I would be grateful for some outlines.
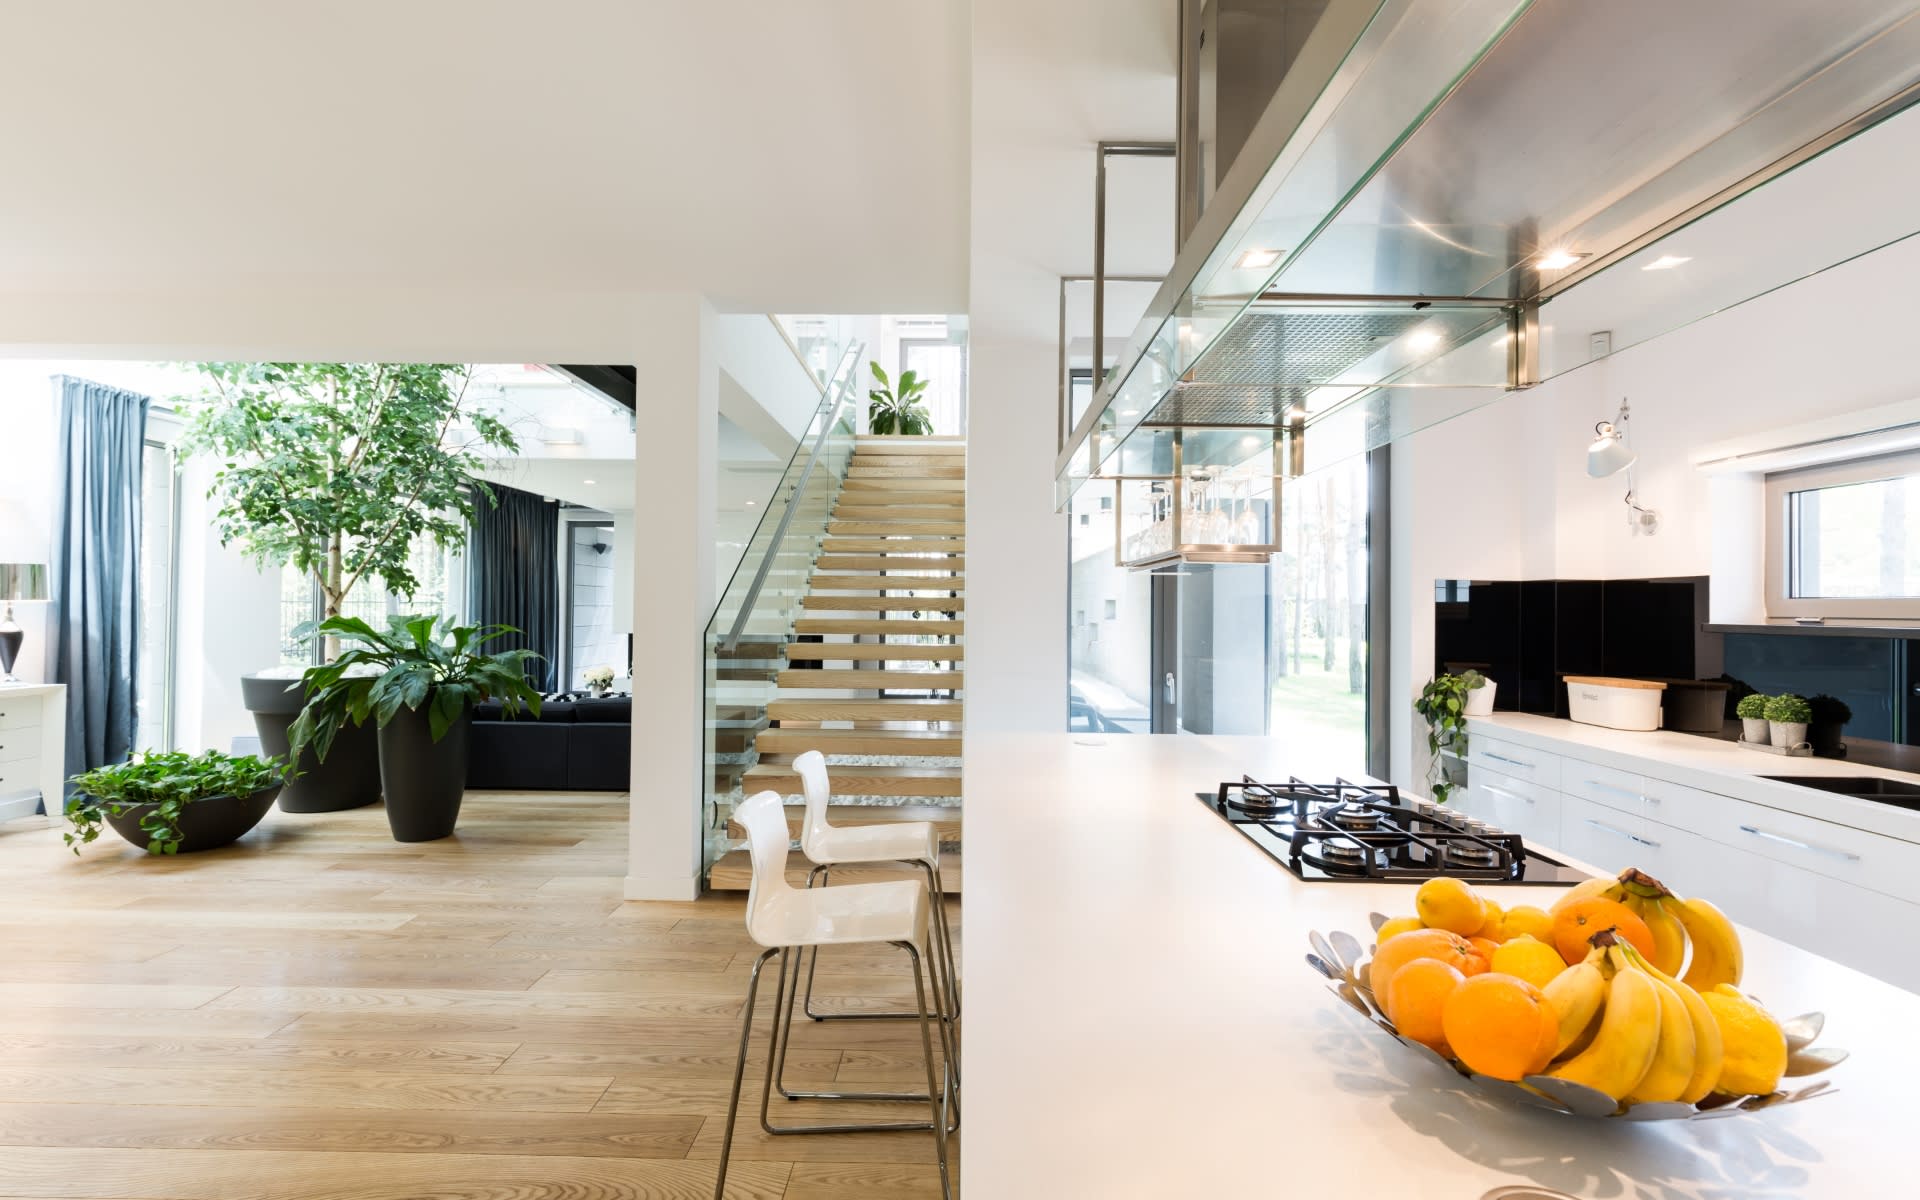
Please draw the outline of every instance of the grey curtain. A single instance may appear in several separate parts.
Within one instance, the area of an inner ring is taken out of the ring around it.
[[[542,655],[545,661],[529,665],[529,682],[546,692],[554,689],[559,656],[559,591],[558,568],[559,504],[518,489],[494,484],[497,507],[480,494],[475,495],[475,516],[467,550],[473,621],[480,624],[506,624],[523,632],[486,645],[491,652],[524,647]]]
[[[67,686],[66,770],[69,775],[123,760],[135,749],[137,646],[140,580],[138,569],[142,518],[144,436],[149,398],[66,375],[52,378],[59,411],[50,575],[52,679]]]

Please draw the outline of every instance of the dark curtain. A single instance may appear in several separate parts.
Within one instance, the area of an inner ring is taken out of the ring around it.
[[[137,645],[140,582],[138,572],[142,516],[144,436],[149,398],[77,378],[53,377],[59,412],[50,575],[51,620],[50,653],[52,680],[67,685],[66,769],[68,776],[125,759],[135,749]]]
[[[492,652],[525,647],[543,656],[544,661],[529,665],[529,682],[546,692],[554,689],[559,656],[559,504],[511,487],[492,485],[499,504],[491,505],[483,494],[475,495],[475,515],[467,552],[473,621],[479,624],[504,624],[522,631],[486,645]]]

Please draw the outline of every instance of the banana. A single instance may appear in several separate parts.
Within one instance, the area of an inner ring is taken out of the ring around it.
[[[1697,991],[1709,990],[1723,983],[1738,985],[1743,975],[1744,957],[1738,934],[1730,921],[1717,907],[1700,898],[1682,899],[1676,895],[1661,899],[1660,904],[1675,916],[1684,929],[1692,948],[1692,958],[1682,979]]]
[[[1602,876],[1585,880],[1564,892],[1548,909],[1550,915],[1556,915],[1565,907],[1580,900],[1592,897],[1601,896],[1612,899],[1620,899],[1624,890],[1618,880]]]
[[[1641,970],[1616,970],[1610,982],[1598,1032],[1589,1046],[1571,1059],[1549,1068],[1547,1075],[1591,1087],[1619,1101],[1633,1092],[1652,1067],[1659,1047],[1661,1000],[1652,977]]]
[[[1607,991],[1607,980],[1600,964],[1601,952],[1596,951],[1585,960],[1559,973],[1542,991],[1559,1019],[1559,1034],[1554,1053],[1555,1059],[1574,1044],[1593,1023],[1599,1013]]]
[[[1619,970],[1640,971],[1652,981],[1659,998],[1658,1035],[1652,1064],[1640,1081],[1625,1098],[1628,1103],[1666,1102],[1681,1099],[1692,1081],[1696,1064],[1696,1040],[1691,1017],[1678,992],[1645,968],[1645,960],[1616,947],[1611,951]]]
[[[1694,1073],[1677,1099],[1687,1103],[1696,1103],[1712,1091],[1719,1081],[1724,1063],[1724,1042],[1719,1026],[1705,1002],[1693,987],[1664,973],[1640,960],[1655,978],[1667,985],[1678,995],[1686,1009],[1694,1034],[1695,1052]]]
[[[1659,881],[1639,870],[1630,868],[1618,877],[1623,891],[1622,902],[1646,923],[1653,937],[1653,954],[1650,961],[1659,971],[1670,975],[1679,973],[1685,962],[1689,936],[1678,918],[1664,907],[1664,902],[1673,894]]]

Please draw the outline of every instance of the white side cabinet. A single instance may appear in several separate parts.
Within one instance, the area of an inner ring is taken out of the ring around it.
[[[34,814],[36,808],[44,799],[50,819],[59,815],[63,793],[66,687],[56,685],[0,685],[0,822]]]

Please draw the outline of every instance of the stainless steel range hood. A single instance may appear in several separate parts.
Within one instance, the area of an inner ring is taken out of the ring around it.
[[[1058,499],[1063,505],[1087,478],[1119,474],[1121,446],[1140,429],[1305,429],[1310,453],[1293,452],[1295,470],[1383,443],[1588,361],[1587,346],[1557,344],[1554,317],[1590,291],[1624,315],[1662,314],[1646,337],[1727,306],[1731,275],[1722,267],[1660,273],[1662,249],[1709,235],[1716,215],[1739,203],[1750,221],[1789,174],[1920,99],[1920,2],[1899,0],[1332,0],[1058,460]],[[1915,231],[1920,219],[1900,212],[1821,231],[1819,269]],[[1804,255],[1785,253],[1774,271],[1743,266],[1738,301],[1807,273]],[[1793,203],[1858,203],[1794,180]]]

